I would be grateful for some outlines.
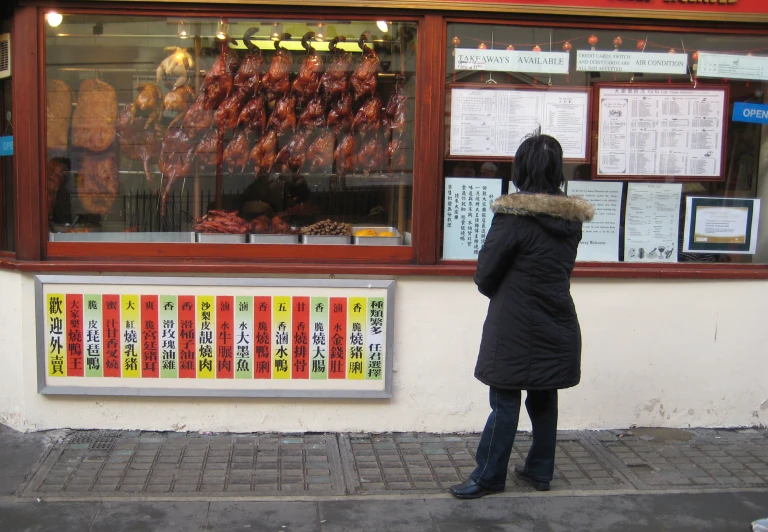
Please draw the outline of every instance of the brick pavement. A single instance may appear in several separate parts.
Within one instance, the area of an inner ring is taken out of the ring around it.
[[[444,492],[449,485],[462,481],[473,469],[478,434],[425,434],[421,433],[353,434],[229,434],[167,433],[124,431],[76,431],[54,446],[21,492],[21,496],[74,498],[129,497],[162,495],[167,497],[302,496],[409,494],[417,495]],[[684,488],[691,490],[768,488],[768,431],[749,430],[741,431],[657,431],[652,435],[639,431],[567,432],[559,433],[553,490],[564,494],[577,491],[659,491]],[[522,462],[530,443],[530,434],[519,434],[510,465]],[[508,493],[531,491],[509,474]]]

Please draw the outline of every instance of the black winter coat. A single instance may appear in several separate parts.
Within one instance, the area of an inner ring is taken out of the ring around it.
[[[497,388],[527,390],[563,389],[575,386],[580,382],[581,334],[578,319],[570,291],[570,279],[582,233],[582,223],[592,219],[595,209],[582,198],[559,195],[519,193],[500,197],[491,206],[495,216],[479,256],[474,280],[480,292],[490,298],[475,374],[481,382]]]

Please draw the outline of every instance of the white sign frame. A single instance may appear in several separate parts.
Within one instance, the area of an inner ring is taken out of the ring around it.
[[[569,74],[570,52],[557,52],[505,50],[495,50],[471,48],[455,48],[454,53],[454,67],[456,71],[482,71],[513,72],[537,74]]]
[[[577,50],[576,71],[589,72],[645,73],[679,75],[688,73],[688,54],[677,54],[645,52],[603,51]]]
[[[511,85],[479,85],[458,83],[451,85],[451,117],[446,159],[456,159],[479,158],[483,160],[513,160],[517,149],[526,136],[537,131],[558,138],[564,150],[564,160],[571,162],[589,162],[591,151],[591,115],[592,92],[590,88],[538,87]],[[547,120],[561,120],[571,125],[574,117],[581,121],[569,135],[561,135],[551,127],[547,127]],[[478,100],[476,113],[461,113],[457,108],[460,102],[468,100],[471,93],[475,93]],[[531,115],[511,120],[515,106],[529,109],[531,99],[538,106]],[[479,150],[465,147],[470,143],[462,142],[462,137],[466,138],[464,131],[470,131],[477,137],[472,143],[485,149]],[[564,116],[550,111],[560,106]],[[499,119],[504,119],[504,129],[500,129]],[[503,113],[502,108],[507,108],[509,112]],[[568,138],[575,140],[569,143]]]

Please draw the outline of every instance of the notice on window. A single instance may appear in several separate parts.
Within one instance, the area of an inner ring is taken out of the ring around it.
[[[725,90],[627,88],[601,88],[599,100],[599,134],[597,175],[618,177],[645,176],[687,176],[704,178],[721,176],[723,149],[723,130],[725,114]]]
[[[746,80],[768,80],[768,57],[762,56],[753,56],[729,54],[720,54],[700,52],[697,69],[697,73],[698,77],[741,79]]]
[[[490,203],[501,195],[502,183],[501,179],[485,179],[448,177],[445,181],[445,196],[444,201],[445,209],[443,233],[443,259],[477,260],[479,252],[483,245],[492,220],[493,214],[490,208]]]
[[[628,186],[625,223],[624,262],[677,262],[680,209],[680,203],[682,184],[652,184],[630,183]]]
[[[456,48],[454,55],[455,61],[454,66],[456,70],[471,70],[517,72],[548,74],[565,74],[569,72],[570,56],[569,52],[556,52],[504,50],[495,50],[471,48]]]
[[[527,136],[537,131],[555,137],[560,143],[564,152],[564,159],[587,159],[588,111],[589,92],[561,91],[462,89],[454,88],[452,94],[450,156],[480,156],[513,157],[520,145]]]
[[[340,281],[311,287],[306,280],[282,280],[278,286],[262,280],[241,280],[223,285],[219,280],[169,278],[158,286],[141,279],[100,277],[97,285],[91,277],[40,277],[38,289],[38,338],[45,347],[39,354],[39,373],[44,382],[40,393],[105,395],[250,396],[308,397],[312,396],[385,397],[392,395],[388,372],[393,333],[392,312],[394,288],[393,281]]]
[[[583,224],[582,239],[579,245],[576,261],[594,261],[599,262],[619,260],[619,245],[623,183],[619,182],[569,181],[567,188],[569,196],[579,196],[590,202],[595,207],[595,216],[591,222]]]
[[[731,254],[756,254],[760,207],[760,199],[696,197],[687,197],[686,202],[686,216],[684,238],[684,252],[724,253]]]
[[[606,51],[577,50],[577,71],[601,72],[640,73],[675,74],[686,74],[688,67],[688,54],[682,54]]]

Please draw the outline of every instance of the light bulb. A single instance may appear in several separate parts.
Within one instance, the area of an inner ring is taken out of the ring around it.
[[[181,39],[186,39],[190,36],[189,35],[184,22],[182,21],[181,21],[178,26],[178,37]]]
[[[381,20],[376,23],[379,30],[385,33],[388,32],[388,25],[386,21]]]
[[[281,39],[281,29],[282,29],[279,23],[274,23],[273,26],[273,30],[270,37],[272,41],[276,41]]]
[[[218,40],[226,40],[227,36],[227,24],[224,20],[220,20],[218,24],[216,36]]]
[[[63,15],[54,11],[52,11],[46,14],[46,19],[48,23],[51,27],[58,27],[62,23],[63,19]]]

